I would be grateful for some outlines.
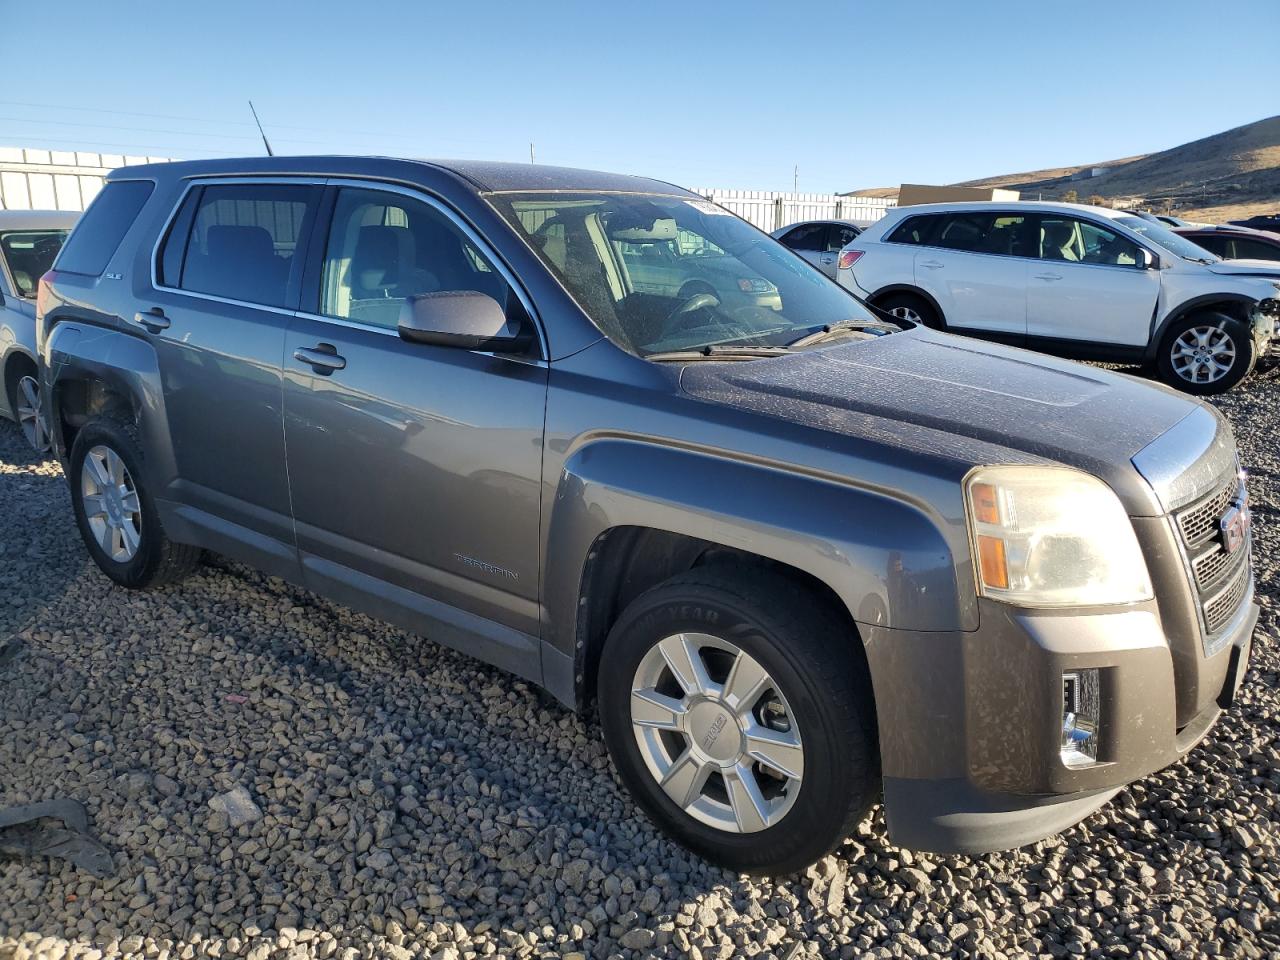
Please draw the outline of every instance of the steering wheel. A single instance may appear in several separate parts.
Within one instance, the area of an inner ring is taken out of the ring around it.
[[[713,293],[699,292],[681,301],[668,316],[664,326],[669,328],[677,323],[681,318],[702,308],[719,306],[721,301]]]

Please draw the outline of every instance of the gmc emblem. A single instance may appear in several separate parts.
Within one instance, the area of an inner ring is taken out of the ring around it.
[[[1242,502],[1236,501],[1224,514],[1220,519],[1219,526],[1222,533],[1223,547],[1227,553],[1235,553],[1245,542],[1251,523],[1249,511]]]

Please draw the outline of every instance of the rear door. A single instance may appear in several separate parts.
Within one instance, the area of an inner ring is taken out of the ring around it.
[[[1098,222],[1065,214],[1039,214],[1037,234],[1037,258],[1030,273],[1027,303],[1028,337],[1041,340],[1080,341],[1084,343],[1139,347],[1148,344],[1152,319],[1160,289],[1160,271],[1142,267],[1139,243]]]
[[[991,334],[1002,340],[1017,342],[1026,334],[1027,277],[1031,261],[1027,257],[1029,220],[1026,214],[1011,212],[962,211],[938,216],[927,241],[929,245],[918,248],[915,259],[915,283],[935,298],[942,310],[948,328]]]
[[[536,656],[536,648],[520,646],[538,633],[538,543],[543,431],[548,369],[535,350],[527,356],[498,355],[404,341],[396,332],[401,307],[410,295],[467,289],[492,295],[515,318],[531,323],[525,303],[484,243],[442,204],[416,192],[352,181],[331,188],[332,213],[322,219],[304,287],[303,304],[285,336],[284,430],[297,539],[306,583],[416,630],[445,636],[459,624],[459,610],[472,616],[459,642],[474,644],[476,635],[491,633],[512,646],[472,651],[527,675],[521,657]]]
[[[273,573],[296,577],[296,558],[285,463],[281,368],[286,328],[297,301],[303,258],[322,190],[318,184],[288,180],[197,182],[190,187],[164,238],[154,268],[154,283],[131,320],[155,345],[176,469],[160,495],[187,521],[201,527],[214,549],[252,562]]]

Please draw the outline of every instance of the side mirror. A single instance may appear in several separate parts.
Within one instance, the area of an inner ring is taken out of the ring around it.
[[[1143,269],[1159,269],[1161,265],[1158,257],[1151,251],[1145,248],[1139,248],[1138,261],[1138,265]]]
[[[512,353],[526,350],[531,340],[529,332],[508,321],[502,306],[489,295],[474,291],[448,291],[410,296],[402,305],[398,323],[399,336],[406,341],[461,349]]]

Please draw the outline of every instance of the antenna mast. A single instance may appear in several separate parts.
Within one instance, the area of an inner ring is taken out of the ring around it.
[[[268,156],[275,156],[263,129],[251,99],[248,102],[256,124],[259,130],[261,136]]]

